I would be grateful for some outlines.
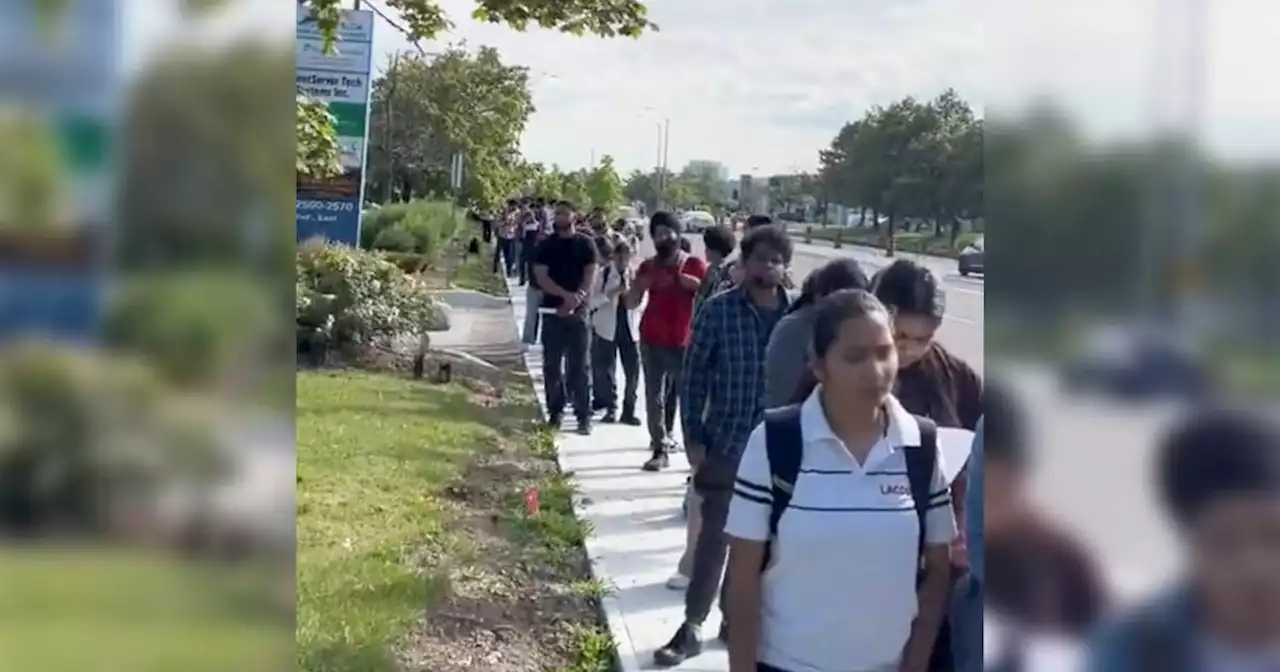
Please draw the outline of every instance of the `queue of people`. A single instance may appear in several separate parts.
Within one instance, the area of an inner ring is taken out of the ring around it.
[[[550,424],[556,428],[571,407],[580,433],[590,433],[593,421],[639,423],[635,406],[644,404],[651,453],[644,470],[665,469],[682,442],[691,468],[687,547],[669,586],[685,593],[685,621],[655,656],[655,664],[670,668],[703,651],[703,624],[718,601],[733,672],[941,671],[965,669],[948,621],[971,582],[960,523],[965,521],[964,474],[948,483],[936,445],[936,427],[976,428],[984,406],[982,378],[933,339],[945,313],[945,293],[931,270],[909,261],[897,261],[871,278],[851,259],[835,259],[805,279],[798,296],[791,289],[792,240],[766,218],[750,217],[740,244],[733,232],[719,226],[703,233],[705,260],[683,248],[679,219],[666,212],[653,213],[647,229],[656,253],[632,268],[632,243],[606,227],[602,212],[579,218],[571,204],[558,203],[550,226],[529,256],[544,354],[544,373]],[[616,369],[620,359],[625,379],[619,399]],[[643,375],[645,399],[637,400],[637,377]]]

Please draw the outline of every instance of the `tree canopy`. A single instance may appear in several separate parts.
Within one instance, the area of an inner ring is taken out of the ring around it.
[[[656,30],[657,26],[648,20],[646,6],[639,0],[478,0],[470,18],[496,24],[504,24],[520,32],[534,27],[579,35],[590,34],[606,37],[637,37],[649,30]],[[325,175],[336,173],[338,150],[333,128],[333,121],[324,108],[299,95],[297,109],[297,170],[302,173]],[[432,40],[455,24],[435,0],[386,0],[385,4],[398,12],[411,40]],[[336,36],[341,13],[346,7],[344,0],[300,0],[299,4],[309,8],[330,48]],[[191,4],[210,4],[206,1]],[[44,0],[51,3],[60,0]]]
[[[366,193],[379,199],[392,200],[447,193],[452,155],[460,152],[466,157],[465,180],[459,197],[465,202],[484,208],[494,207],[518,187],[522,177],[519,156],[519,139],[534,108],[526,69],[505,64],[496,50],[486,46],[473,53],[456,46],[436,55],[401,54],[394,57],[384,75],[373,82]]]
[[[863,208],[874,213],[873,226],[879,226],[880,215],[886,215],[893,226],[906,219],[933,222],[936,228],[949,227],[953,236],[958,234],[961,219],[981,218],[983,214],[983,123],[955,91],[949,90],[925,103],[909,97],[885,107],[875,107],[859,119],[845,124],[836,134],[828,148],[819,152],[820,168],[814,185],[826,201]]]

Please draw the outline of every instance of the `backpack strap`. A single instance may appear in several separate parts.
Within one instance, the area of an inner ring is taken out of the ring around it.
[[[773,542],[777,535],[779,523],[783,513],[789,506],[800,469],[803,452],[803,437],[800,419],[800,404],[765,410],[766,450],[770,471],[771,506],[769,520],[769,536],[766,542],[762,572],[769,566],[771,558]]]
[[[905,452],[908,479],[915,510],[918,518],[919,530],[917,549],[920,569],[923,570],[923,557],[926,533],[926,521],[929,508],[933,478],[937,463],[937,426],[932,420],[919,416],[914,416],[919,429],[920,439],[919,445],[906,447]]]

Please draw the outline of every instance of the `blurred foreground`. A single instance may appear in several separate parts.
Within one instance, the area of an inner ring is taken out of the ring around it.
[[[201,38],[204,18],[183,19],[177,3],[127,3],[114,0],[73,0],[67,3],[7,2],[0,14],[0,192],[0,606],[0,669],[37,672],[71,670],[276,670],[293,668],[293,361],[288,349],[293,218],[287,209],[293,196],[291,60],[288,43],[246,45]],[[276,20],[287,36],[291,7],[256,17],[259,28]]]

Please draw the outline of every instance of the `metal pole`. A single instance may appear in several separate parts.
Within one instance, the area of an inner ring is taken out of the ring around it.
[[[353,0],[353,6],[354,10],[358,11],[361,10],[362,6],[361,0]]]
[[[655,169],[654,177],[656,194],[655,210],[661,210],[663,207],[664,188],[665,176],[662,169],[663,145],[663,130],[661,124],[655,122],[655,127],[657,134]]]
[[[1180,95],[1178,127],[1187,139],[1187,148],[1178,167],[1177,184],[1177,206],[1174,213],[1174,232],[1173,243],[1175,266],[1179,284],[1175,298],[1174,314],[1179,326],[1194,338],[1195,304],[1204,288],[1200,286],[1202,279],[1199,258],[1203,236],[1204,214],[1199,156],[1196,150],[1203,125],[1207,66],[1208,8],[1205,0],[1187,0],[1182,6],[1180,32],[1185,42],[1186,60],[1181,69],[1186,75],[1186,84]]]
[[[393,198],[393,186],[395,182],[395,163],[393,143],[393,103],[398,79],[399,51],[392,56],[391,66],[388,73],[388,83],[386,101],[384,139],[384,149],[387,154],[387,179],[384,199],[387,204],[391,203]]]

